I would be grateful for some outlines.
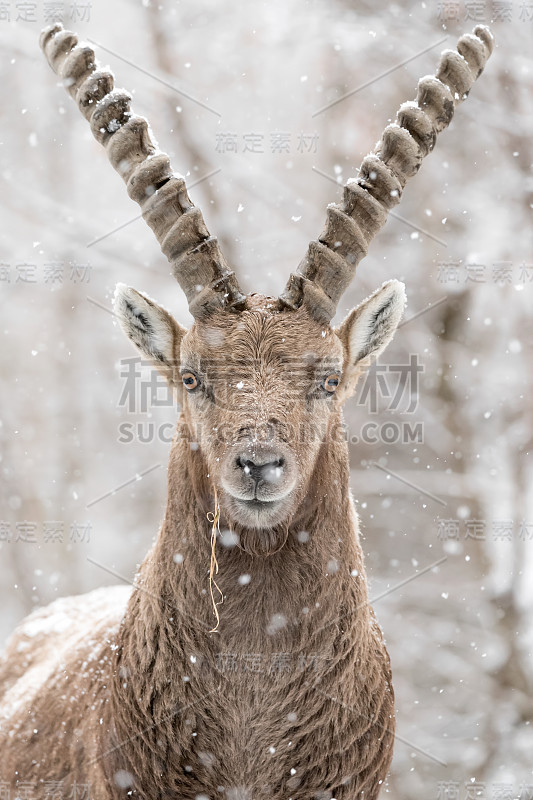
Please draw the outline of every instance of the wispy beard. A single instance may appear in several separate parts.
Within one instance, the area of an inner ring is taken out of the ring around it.
[[[240,538],[237,545],[243,551],[251,555],[260,556],[270,556],[282,549],[287,541],[289,532],[289,523],[285,522],[268,529],[253,529],[247,528],[238,524],[233,524],[228,527]]]

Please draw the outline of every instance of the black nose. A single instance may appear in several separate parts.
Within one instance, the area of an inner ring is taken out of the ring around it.
[[[236,460],[237,467],[242,470],[245,476],[252,478],[256,484],[262,481],[271,484],[279,483],[282,480],[285,461],[283,457],[274,458],[270,455],[263,457],[256,455],[253,459],[248,456],[239,456]]]

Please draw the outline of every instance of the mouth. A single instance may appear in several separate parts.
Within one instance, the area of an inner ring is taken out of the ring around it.
[[[259,511],[259,512],[272,510],[279,504],[280,500],[261,500],[257,498],[253,498],[248,500],[234,498],[239,505],[250,510]]]
[[[227,492],[226,493],[226,507],[231,517],[238,523],[247,527],[257,529],[269,529],[282,522],[285,517],[287,508],[287,497],[271,500],[262,500],[258,498],[241,499]]]

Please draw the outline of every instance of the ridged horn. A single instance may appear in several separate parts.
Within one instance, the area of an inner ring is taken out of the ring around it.
[[[353,279],[358,264],[367,254],[370,242],[386,222],[388,213],[400,200],[406,181],[417,172],[424,157],[433,149],[437,135],[449,125],[457,105],[466,98],[474,82],[482,72],[494,46],[493,35],[486,26],[479,25],[459,39],[456,50],[444,50],[435,76],[426,76],[419,81],[416,101],[403,103],[397,113],[395,122],[387,126],[373,152],[364,158],[358,176],[345,184],[343,203],[328,205],[326,225],[317,241],[312,241],[296,273],[292,273],[280,299],[281,305],[295,310],[303,304],[322,322],[329,322],[334,315],[341,296]]]
[[[122,89],[114,89],[114,74],[100,67],[90,46],[79,41],[77,35],[57,23],[41,31],[40,45],[52,69],[62,80],[67,90],[89,122],[93,135],[105,148],[110,162],[125,181],[129,196],[139,204],[143,217],[153,231],[164,254],[170,262],[173,274],[185,293],[192,315],[197,319],[217,309],[237,311],[244,309],[245,297],[241,292],[234,273],[229,269],[216,239],[210,235],[201,212],[190,200],[184,178],[173,172],[168,156],[160,151],[146,119],[136,115],[130,110],[131,95]]]

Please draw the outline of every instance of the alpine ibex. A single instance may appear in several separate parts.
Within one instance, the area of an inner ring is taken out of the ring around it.
[[[146,295],[119,284],[114,311],[131,342],[164,374],[181,399],[182,410],[170,453],[167,512],[157,540],[139,570],[134,590],[112,589],[58,601],[26,618],[11,639],[1,666],[0,778],[17,786],[30,782],[36,800],[50,796],[50,786],[62,786],[63,796],[76,798],[76,787],[90,785],[93,798],[288,800],[376,798],[390,766],[394,735],[394,700],[388,654],[369,603],[356,513],[350,495],[347,444],[341,430],[343,402],[352,394],[358,377],[391,340],[406,304],[403,284],[390,280],[349,313],[338,329],[330,326],[338,301],[393,206],[480,73],[494,46],[490,30],[480,25],[443,54],[435,76],[419,81],[416,101],[403,104],[355,179],[347,182],[342,203],[328,206],[326,225],[279,298],[243,294],[200,213],[188,197],[184,179],[172,171],[168,157],[158,149],[146,120],[131,113],[129,93],[115,89],[112,73],[97,66],[93,49],[57,24],[43,31],[40,43],[52,68],[63,80],[155,234],[187,299],[195,323],[188,331]]]

